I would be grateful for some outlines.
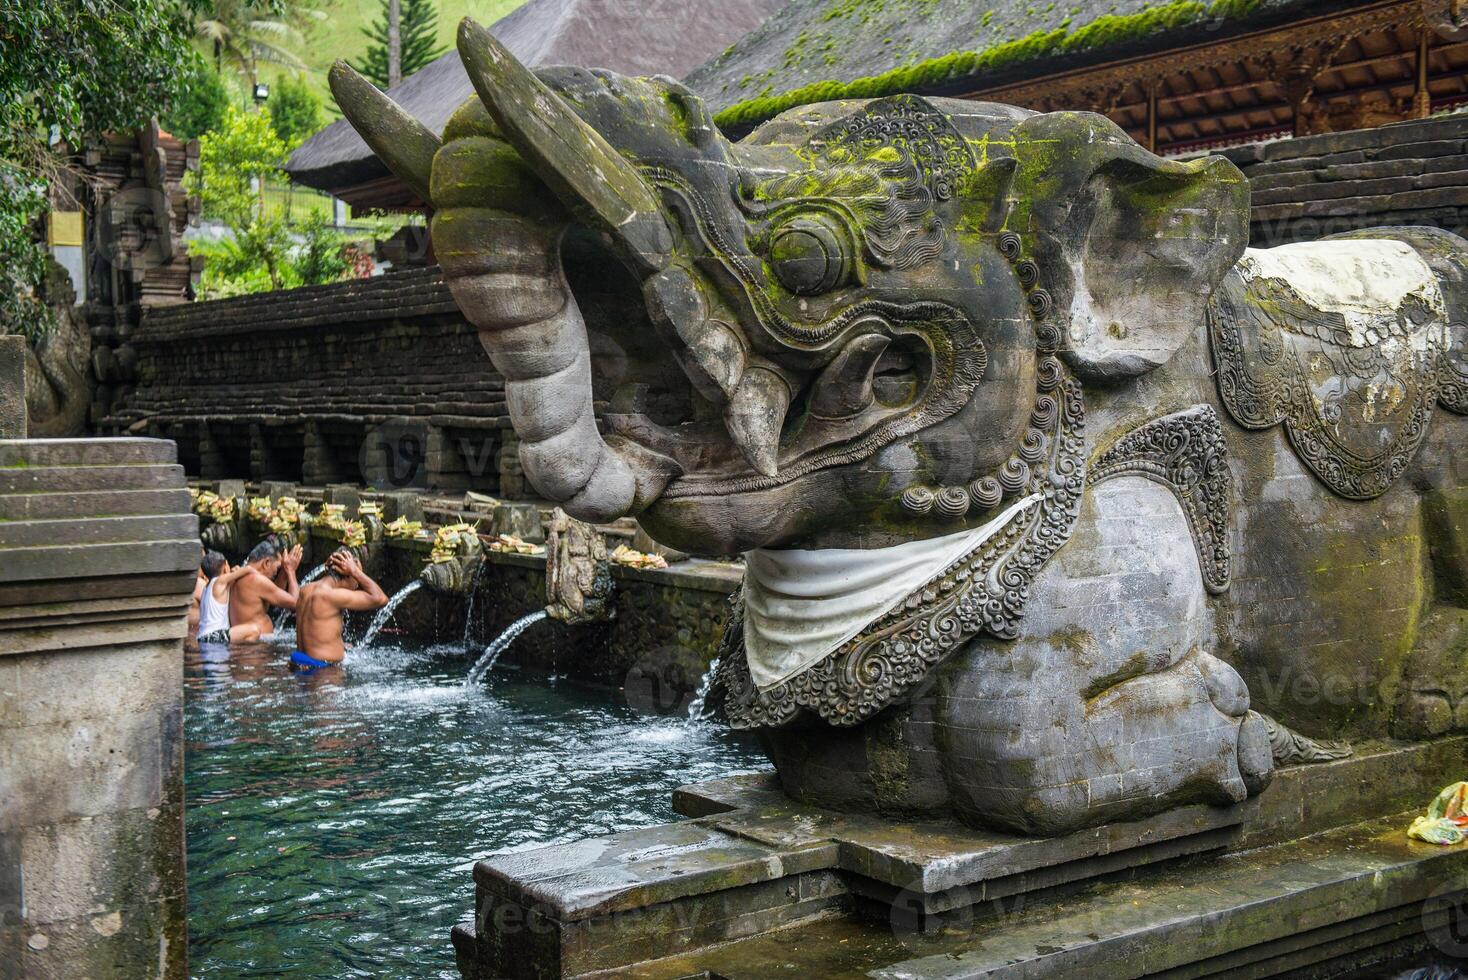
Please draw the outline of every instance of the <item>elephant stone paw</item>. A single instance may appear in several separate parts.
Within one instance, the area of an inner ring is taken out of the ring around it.
[[[1237,750],[1239,771],[1250,796],[1258,795],[1268,786],[1273,777],[1275,762],[1268,723],[1263,715],[1251,710],[1246,715],[1240,726]]]

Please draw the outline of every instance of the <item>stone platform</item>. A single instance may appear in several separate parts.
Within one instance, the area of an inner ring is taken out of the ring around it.
[[[475,866],[476,920],[454,930],[460,968],[467,978],[708,977],[741,980],[778,976],[899,978],[1221,976],[1326,976],[1432,946],[1467,956],[1468,846],[1445,848],[1407,841],[1404,827],[1441,786],[1468,768],[1468,739],[1388,747],[1332,764],[1284,769],[1262,797],[1232,808],[1195,807],[1048,840],[984,833],[950,823],[914,823],[834,813],[791,803],[768,776],[736,777],[685,788],[673,800],[686,822],[489,858]]]

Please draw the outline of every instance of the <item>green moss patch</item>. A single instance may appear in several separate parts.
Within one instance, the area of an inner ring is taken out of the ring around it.
[[[985,49],[954,52],[848,82],[822,81],[782,93],[750,99],[725,108],[714,119],[722,128],[755,124],[796,106],[834,100],[872,98],[929,88],[962,78],[987,75],[1027,63],[1108,49],[1160,33],[1222,20],[1236,20],[1252,14],[1264,0],[1173,0],[1167,3],[1128,15],[1104,15],[1072,31],[1067,25],[1039,32]],[[804,53],[797,49],[792,57],[799,63]]]

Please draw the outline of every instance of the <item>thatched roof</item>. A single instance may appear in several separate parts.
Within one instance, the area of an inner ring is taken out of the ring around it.
[[[1305,16],[1317,16],[1371,4],[1372,0],[961,0],[795,0],[720,55],[691,72],[685,80],[719,112],[719,124],[739,130],[795,105],[837,98],[870,97],[905,91],[945,94],[974,90],[1185,45],[1210,41]]]
[[[604,0],[531,0],[491,25],[492,32],[523,62],[533,67],[564,64],[606,68],[628,75],[666,74],[679,77],[772,15],[786,0],[640,0],[636,3],[615,3]],[[333,192],[389,177],[387,171],[345,119],[336,121],[305,142],[289,159],[286,169],[294,181]],[[432,130],[440,133],[451,114],[473,91],[456,51],[450,52],[401,82],[388,94]]]

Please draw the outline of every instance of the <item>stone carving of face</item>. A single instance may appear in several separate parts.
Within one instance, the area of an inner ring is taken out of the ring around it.
[[[999,105],[908,97],[817,105],[787,112],[736,144],[722,136],[699,99],[676,82],[568,68],[529,73],[483,29],[465,22],[459,48],[479,95],[460,109],[439,141],[341,65],[332,74],[339,103],[374,149],[434,206],[433,241],[456,298],[509,383],[508,399],[529,480],[574,516],[598,521],[635,513],[654,536],[681,550],[730,554],[756,547],[880,546],[982,523],[998,508],[1037,418],[1039,352],[1056,350],[1083,379],[1110,381],[1133,377],[1163,363],[1197,324],[1208,293],[1243,248],[1248,191],[1231,164],[1169,164],[1145,152],[1108,121],[1086,114],[1039,115]],[[605,434],[594,428],[593,404],[605,420]]]

